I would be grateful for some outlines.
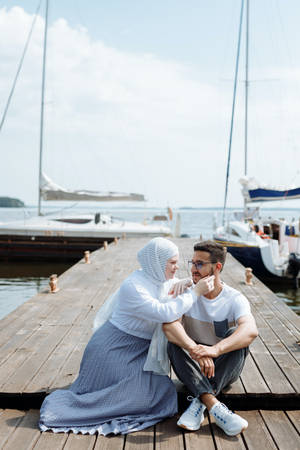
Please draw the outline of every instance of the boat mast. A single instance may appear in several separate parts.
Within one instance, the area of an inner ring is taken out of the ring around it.
[[[234,118],[236,98],[237,83],[238,75],[239,63],[240,49],[242,29],[243,16],[244,4],[244,0],[241,0],[240,22],[239,27],[239,31],[237,51],[235,71],[234,87],[233,98],[231,118],[230,132],[229,143],[228,156],[227,163],[226,180],[224,200],[223,211],[223,227],[225,224],[225,214],[227,203],[228,186],[230,165],[231,153],[232,140],[233,130]]]
[[[244,175],[247,176],[247,170],[248,172],[247,163],[248,141],[248,97],[249,83],[248,74],[249,66],[248,68],[249,56],[249,0],[246,0],[246,46],[245,69],[245,120],[244,143]],[[244,200],[244,219],[248,218],[247,217],[247,205],[245,197]]]
[[[46,0],[45,19],[44,37],[43,56],[42,80],[41,101],[40,129],[40,141],[39,164],[39,186],[38,209],[38,215],[41,216],[41,200],[42,178],[42,161],[43,145],[44,123],[44,108],[45,86],[46,64],[47,41],[48,21],[48,12],[49,0]]]

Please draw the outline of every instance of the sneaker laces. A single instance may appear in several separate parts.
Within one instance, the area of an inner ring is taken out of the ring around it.
[[[214,415],[219,417],[220,418],[224,419],[224,415],[225,416],[228,414],[233,415],[233,412],[229,409],[228,408],[225,404],[221,403],[219,403],[216,408],[218,408],[217,409],[216,413],[214,410]]]
[[[199,401],[196,397],[188,396],[187,399],[188,401],[192,402],[188,409],[191,414],[195,414],[194,415],[196,418],[200,413],[202,410],[202,406],[200,402],[200,406],[196,403],[198,402],[194,402],[194,400],[198,400]]]

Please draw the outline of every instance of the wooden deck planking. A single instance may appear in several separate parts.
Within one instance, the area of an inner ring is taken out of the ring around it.
[[[252,311],[255,316],[260,335],[256,341],[251,345],[250,350],[253,357],[263,374],[268,385],[273,393],[278,393],[282,394],[290,392],[300,392],[300,366],[297,361],[300,354],[299,347],[295,346],[295,338],[284,325],[277,319],[279,324],[277,329],[269,325],[270,320],[274,320],[274,311],[267,306],[270,302],[263,301],[254,290],[256,285],[260,281],[255,278],[253,286],[246,286],[240,278],[242,274],[242,266],[230,258],[226,274],[228,278],[228,283],[235,286],[247,296],[251,303],[252,307]],[[260,340],[264,344],[269,355],[264,359],[261,354],[256,348],[260,345],[261,350]],[[276,387],[272,380],[277,372]],[[270,298],[276,297],[270,290],[268,294]],[[283,308],[288,308],[285,304]],[[272,367],[276,371],[272,372]],[[292,329],[295,326],[291,324]],[[258,296],[259,300],[255,301]],[[262,315],[262,308],[264,311]],[[278,369],[275,368],[277,364]]]
[[[262,416],[265,423],[276,444],[280,450],[295,450],[300,448],[300,436],[287,416],[283,411],[261,411]]]
[[[289,419],[297,431],[300,436],[300,410],[295,410],[293,411],[286,411],[286,413]]]
[[[92,264],[85,264],[81,261],[58,278],[60,291],[54,295],[44,291],[23,305],[0,322],[2,335],[4,342],[0,349],[1,366],[0,381],[0,393],[25,393],[48,392],[56,388],[68,386],[76,378],[82,354],[92,331],[91,327],[95,313],[108,296],[118,287],[123,279],[137,267],[136,253],[146,243],[148,239],[120,241],[118,245],[111,244],[106,252],[102,249],[91,255]],[[246,286],[244,282],[244,268],[229,255],[223,273],[224,281],[240,290],[251,299],[253,313],[257,320],[260,336],[251,346],[251,351],[240,379],[227,391],[226,395],[291,395],[300,392],[300,366],[299,362],[300,348],[294,343],[298,332],[298,318],[288,307],[279,301],[280,307],[275,295],[256,279],[253,286]],[[181,258],[186,263],[191,257],[194,240],[188,239],[174,240],[180,246]],[[181,264],[179,276],[187,276],[187,265]],[[263,296],[258,293],[263,291]]]
[[[14,432],[25,415],[25,412],[21,411],[13,410],[0,410],[0,448],[2,449],[7,441],[8,441]]]
[[[110,274],[107,270],[107,265],[112,255],[108,256],[102,251],[100,263],[95,263],[90,265],[79,263],[74,267],[74,274],[73,269],[66,272],[72,272],[65,276],[62,283],[59,277],[59,285],[61,289],[56,295],[45,292],[37,295],[36,300],[40,310],[45,309],[45,312],[36,317],[32,308],[32,303],[26,304],[27,308],[32,314],[27,313],[29,322],[22,321],[21,326],[30,327],[35,318],[40,322],[34,332],[28,333],[23,329],[19,330],[19,339],[15,340],[14,335],[9,335],[16,330],[6,329],[6,335],[13,339],[8,340],[3,362],[9,361],[1,371],[0,380],[0,386],[4,384],[4,379],[9,379],[7,386],[0,390],[7,392],[13,388],[15,392],[21,392],[22,386],[10,378],[14,372],[14,378],[19,377],[16,373],[17,369],[21,368],[19,382],[24,383],[24,372],[28,366],[30,373],[30,377],[34,376],[34,367],[38,369],[43,366],[43,361],[47,365],[52,352],[62,343],[59,339],[63,325],[66,327],[65,332],[66,337],[71,332],[76,335],[75,324],[83,321],[94,307],[96,311],[111,292],[110,287],[116,288],[120,282],[119,273],[123,275],[120,265],[126,268],[125,276],[133,270],[132,265],[137,265],[134,258],[134,264],[126,264],[128,257],[124,251],[123,256],[123,261],[112,263],[112,269],[116,274],[115,283],[107,283]],[[54,336],[48,340],[49,351],[43,347],[38,351],[45,351],[40,355],[36,355],[35,346],[41,344],[50,334]],[[68,342],[72,349],[77,344],[76,340]],[[117,253],[117,246],[110,251]],[[88,325],[91,330],[92,317]],[[33,303],[35,310],[37,305]],[[54,339],[54,345],[50,345]],[[39,390],[37,385],[35,390]],[[92,311],[94,317],[95,311]]]
[[[278,449],[274,442],[264,421],[259,411],[243,411],[241,412],[237,411],[238,415],[240,413],[248,422],[248,428],[243,432],[243,436],[248,449],[251,450],[256,450],[260,449],[269,450],[273,450]]]
[[[279,392],[283,394],[288,393],[295,393],[295,390],[285,375],[275,361],[272,355],[270,354],[268,349],[259,337],[251,344],[251,353],[256,362],[257,366],[262,374],[271,392]]]
[[[22,418],[18,424],[15,428],[7,441],[3,447],[5,450],[28,449],[32,449],[40,437],[41,433],[38,428],[37,424],[39,416],[39,410],[31,410],[25,414],[21,412],[19,412]],[[9,428],[9,420],[7,425]]]
[[[76,434],[70,433],[64,447],[64,450],[93,450],[97,437],[98,436],[92,435],[86,435]]]
[[[66,333],[68,327],[64,326],[56,327],[54,334],[53,331],[53,327],[45,327],[37,331],[37,336],[33,335],[30,343],[30,347],[18,349],[15,353],[16,356],[13,361],[14,364],[6,365],[2,368],[0,378],[0,388],[1,392],[22,392],[35,373],[47,359]]]
[[[268,386],[256,365],[251,353],[247,357],[245,363],[243,371],[240,377],[243,385],[245,389],[246,393],[250,394],[254,393],[270,393],[270,390]]]
[[[68,434],[60,433],[54,434],[56,433],[42,433],[39,438],[34,447],[34,450],[61,450],[65,448],[66,441],[68,440]]]
[[[117,435],[115,436],[111,436],[107,437],[101,436],[97,436],[97,439],[95,445],[94,450],[125,450],[125,446],[124,448],[126,438],[122,435]]]
[[[154,446],[154,439],[155,441],[154,435],[155,431],[154,430],[154,426],[153,426],[149,428],[141,431],[129,434],[126,437],[126,450],[138,450],[143,447],[143,450],[153,450]]]
[[[284,450],[299,449],[300,439],[299,429],[300,425],[300,411],[247,411],[239,412],[249,423],[249,427],[241,435],[230,437],[217,427],[213,418],[206,416],[200,430],[196,432],[187,432],[176,426],[176,417],[171,418],[145,430],[124,436],[120,435],[107,437],[96,435],[85,435],[69,433],[57,433],[47,432],[41,433],[38,428],[39,410],[24,411],[8,410],[1,410],[0,415],[0,448],[7,450],[33,450],[58,450],[62,449],[73,450],[152,450],[195,450],[202,448],[209,450],[238,450],[256,450],[262,448],[269,450],[277,449]]]
[[[197,432],[185,432],[184,434],[185,446],[186,450],[197,450],[201,449],[210,450],[215,450],[215,445],[214,440],[212,436],[211,430],[211,426],[207,415],[205,415],[205,418],[201,426],[201,431]]]
[[[181,428],[177,427],[176,422],[176,416],[166,420],[156,425],[155,444],[155,450],[185,450],[183,432]]]

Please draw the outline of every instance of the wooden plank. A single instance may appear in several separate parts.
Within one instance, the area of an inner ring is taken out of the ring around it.
[[[262,449],[267,450],[272,450],[277,448],[263,420],[259,411],[236,411],[236,413],[240,415],[248,421],[248,428],[243,432],[243,436],[247,445],[247,449],[252,450]]]
[[[123,435],[109,436],[105,437],[100,435],[98,435],[96,441],[96,443],[94,447],[94,450],[126,450],[126,448],[124,448],[125,442],[125,438]]]
[[[241,376],[241,380],[246,391],[246,393],[255,394],[270,393],[270,390],[263,378],[261,373],[257,367],[253,359],[251,354],[249,354],[246,359],[245,364]]]
[[[25,328],[21,328],[15,331],[15,334],[10,338],[7,341],[6,337],[0,351],[1,358],[0,365],[1,367],[8,359],[10,357],[15,353],[18,348],[25,345],[26,341],[31,338],[34,333],[39,329],[39,325],[37,324],[34,326]]]
[[[290,354],[283,349],[282,346],[275,343],[276,344],[269,344],[269,348],[274,358],[280,367],[287,377],[297,393],[300,394],[300,365],[292,358]]]
[[[32,449],[38,440],[41,434],[37,427],[39,416],[39,410],[29,410],[25,415],[20,422],[17,427],[4,446],[5,450],[14,450],[18,449],[23,450],[27,450]]]
[[[150,428],[133,433],[128,434],[126,437],[126,441],[125,450],[140,450],[141,448],[144,450],[153,450],[154,448],[154,444],[155,440],[154,435],[154,427],[150,427]]]
[[[184,432],[185,446],[185,450],[197,450],[201,449],[210,450],[215,450],[214,441],[211,432],[210,425],[207,414],[201,426],[200,430],[195,432]]]
[[[64,450],[91,450],[95,447],[94,446],[96,440],[96,436],[95,435],[91,435],[85,434],[86,435],[70,433],[67,440],[65,445]]]
[[[34,450],[61,450],[65,448],[66,447],[64,447],[69,435],[66,433],[55,433],[48,431],[50,432],[42,432],[37,442],[34,447]]]
[[[2,449],[6,443],[11,437],[22,420],[24,418],[25,414],[24,412],[16,410],[1,410],[0,419],[0,448]]]
[[[300,410],[295,410],[293,411],[286,411],[286,413],[288,417],[299,434],[300,436]]]
[[[271,392],[276,394],[295,393],[295,390],[290,383],[285,375],[279,367],[275,361],[267,348],[260,338],[259,336],[251,345],[251,353],[256,363],[263,375],[263,377]]]
[[[73,326],[61,342],[57,346],[45,361],[26,386],[23,391],[24,393],[39,392],[49,392],[50,387],[57,375],[57,374],[61,372],[62,368],[66,363],[75,345],[75,343],[79,341],[84,331],[82,326]]]
[[[85,330],[81,336],[67,359],[60,372],[56,372],[52,382],[51,381],[50,389],[51,391],[55,389],[64,388],[68,387],[76,378],[79,371],[80,364],[84,350],[88,341],[89,337],[91,333],[91,330]]]
[[[162,422],[156,425],[156,439],[155,450],[184,450],[184,442],[182,429],[180,429],[176,424],[178,419],[175,416]]]
[[[222,391],[224,393],[230,395],[245,395],[246,393],[245,389],[240,377],[234,383],[227,388]]]
[[[291,423],[286,415],[283,411],[268,411],[264,410],[260,412],[276,444],[280,450],[288,450],[300,448],[300,440],[299,435]]]
[[[15,359],[18,363],[17,367],[12,364],[6,366],[9,370],[5,372],[5,381],[1,386],[1,392],[22,392],[42,364],[49,356],[53,350],[61,340],[68,330],[63,326],[55,328],[55,334],[53,334],[53,327],[46,327],[46,326],[38,330],[38,335],[33,337],[35,337],[35,341],[31,342],[32,346],[25,349],[20,348],[16,354],[21,357]],[[2,374],[2,370],[1,373],[1,378],[3,381]],[[19,365],[20,360],[23,362]],[[8,372],[9,376],[7,379]]]

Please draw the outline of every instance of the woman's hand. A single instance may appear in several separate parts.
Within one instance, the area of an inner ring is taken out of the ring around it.
[[[210,292],[214,289],[214,282],[215,276],[213,275],[201,279],[194,287],[193,289],[197,296],[205,295],[206,294]]]
[[[186,289],[192,286],[192,280],[189,278],[185,278],[187,279],[183,279],[175,283],[174,284],[171,288],[168,294],[168,295],[172,295],[174,298],[178,296],[179,295],[183,294]]]

